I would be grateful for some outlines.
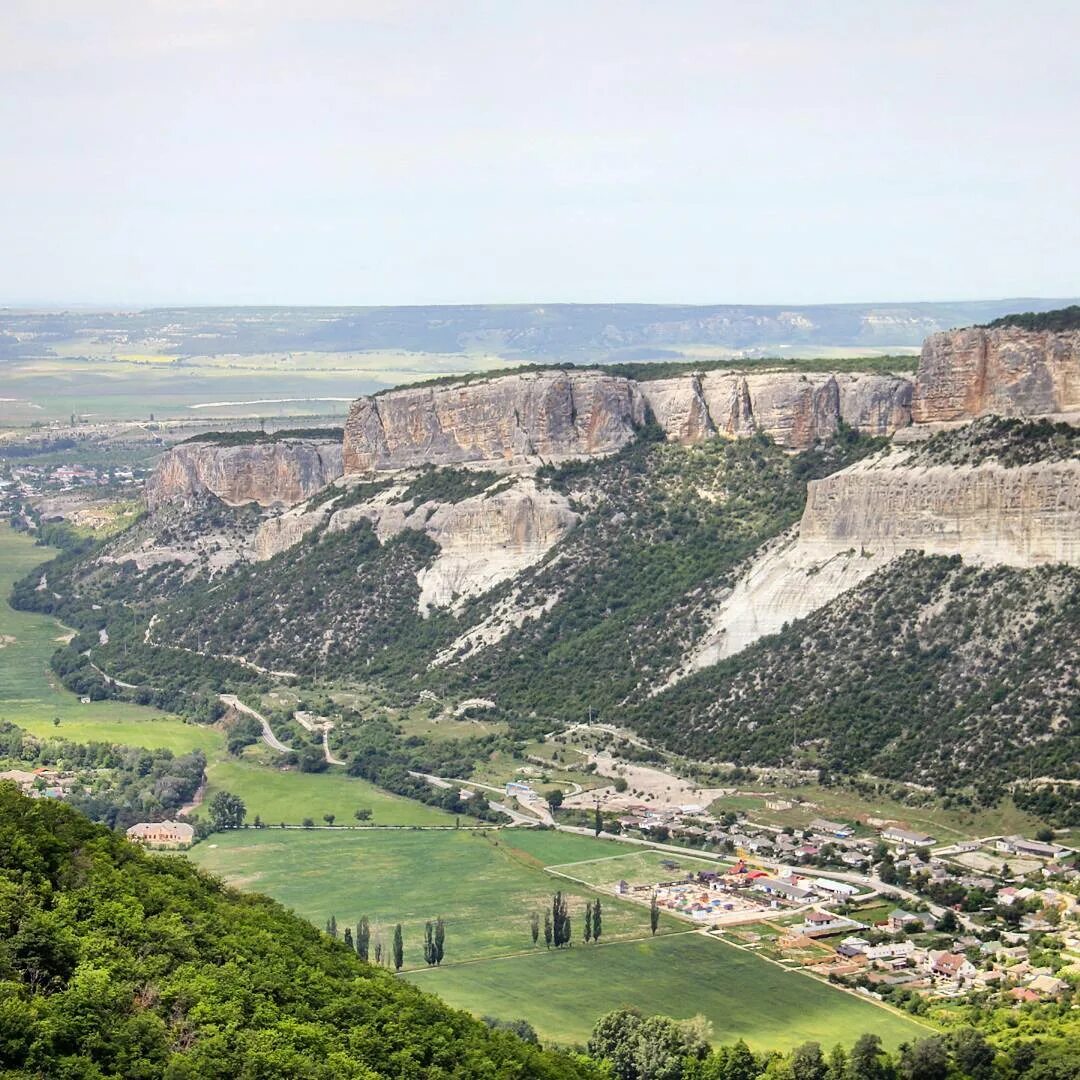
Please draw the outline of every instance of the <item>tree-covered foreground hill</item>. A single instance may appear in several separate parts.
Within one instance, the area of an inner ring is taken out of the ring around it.
[[[180,858],[150,855],[59,803],[26,798],[0,783],[0,1076],[15,1078],[132,1078],[267,1080],[283,1077],[343,1080],[380,1077],[437,1078],[574,1078],[600,1075],[587,1060],[541,1049],[483,1024],[371,966],[268,898],[233,893]]]

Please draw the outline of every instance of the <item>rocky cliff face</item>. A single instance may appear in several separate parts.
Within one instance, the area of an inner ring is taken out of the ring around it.
[[[747,436],[758,429],[772,436],[779,444],[792,449],[805,449],[836,432],[841,420],[860,431],[871,435],[887,435],[910,423],[911,381],[900,376],[815,373],[808,374],[777,372],[746,374],[713,371],[708,373],[639,383],[641,392],[669,438],[690,444],[715,434],[733,438]]]
[[[1080,411],[1080,330],[1060,333],[1029,331],[1014,326],[992,329],[972,328],[931,335],[924,343],[917,374],[911,411],[915,423],[968,420],[985,415],[1029,416]]]
[[[854,546],[893,556],[913,548],[928,554],[958,554],[974,560],[1026,567],[1057,562],[1080,564],[1080,461],[1069,460],[1006,468],[992,461],[976,465],[903,468],[902,454],[893,454],[881,461],[860,464],[810,484],[806,509],[801,523],[801,542],[828,553]]]
[[[627,444],[649,408],[670,439],[692,444],[712,436],[743,437],[761,429],[790,449],[804,449],[835,432],[840,420],[870,434],[889,434],[910,422],[911,381],[899,376],[774,373],[749,374],[719,372],[640,382],[594,372],[541,372],[448,386],[399,390],[354,402],[345,431],[344,464],[345,474],[378,472],[422,465],[479,464],[520,469],[574,457],[610,453]]]
[[[168,503],[185,502],[209,492],[231,505],[255,502],[263,506],[295,504],[308,497],[342,474],[342,449],[336,441],[287,439],[231,446],[208,442],[194,442],[177,445],[163,455],[146,485],[147,504],[151,510]]]
[[[449,607],[470,596],[481,594],[541,559],[580,520],[563,495],[546,488],[539,488],[532,478],[522,477],[495,485],[490,491],[452,503],[403,501],[403,484],[384,490],[366,502],[335,511],[332,502],[307,513],[300,507],[262,523],[255,536],[255,556],[263,561],[294,545],[313,529],[324,524],[329,532],[343,531],[361,520],[369,520],[382,543],[408,528],[426,533],[439,545],[440,551],[432,564],[421,572],[419,608],[424,614],[432,607]]]
[[[344,437],[344,473],[367,473],[429,465],[481,464],[490,467],[522,468],[583,456],[610,453],[627,444],[646,415],[642,396],[632,381],[592,371],[576,372],[553,371],[504,376],[480,382],[404,389],[357,400],[350,410]]]
[[[898,450],[810,483],[806,508],[797,531],[766,545],[748,565],[730,591],[714,598],[705,613],[707,628],[672,681],[695,669],[709,665],[821,607],[907,551],[914,550],[930,555],[959,555],[969,562],[1027,567],[1060,563],[1080,566],[1080,460],[1048,461],[1009,469],[994,461],[958,466],[907,466],[910,450]]]

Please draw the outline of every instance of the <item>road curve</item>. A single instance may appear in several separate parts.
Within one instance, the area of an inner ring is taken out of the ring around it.
[[[219,699],[222,703],[254,718],[259,721],[262,727],[262,737],[264,742],[273,749],[282,753],[292,753],[292,748],[282,743],[275,735],[267,719],[261,714],[243,703],[235,694],[220,694]]]

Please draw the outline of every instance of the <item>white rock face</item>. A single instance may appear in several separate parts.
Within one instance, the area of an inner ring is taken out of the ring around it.
[[[441,550],[433,565],[420,573],[421,594],[419,604],[422,613],[434,606],[450,606],[469,596],[480,594],[539,561],[579,520],[563,496],[551,490],[538,488],[532,479],[523,479],[489,497],[481,495],[450,505],[441,505],[424,525],[424,529],[440,546]]]
[[[1080,462],[1073,460],[1006,468],[993,461],[973,466],[903,467],[905,451],[886,458],[862,462],[811,484],[801,526],[801,543],[826,553],[854,545],[895,556],[912,549],[1022,567],[1061,562],[1080,565]]]
[[[728,595],[716,597],[706,610],[709,626],[670,681],[738,652],[762,636],[779,631],[786,623],[805,616],[856,585],[905,551],[918,550],[930,555],[959,555],[972,562],[1026,567],[1061,562],[1080,566],[1080,462],[1073,460],[1006,468],[992,461],[973,466],[905,467],[910,450],[899,450],[880,458],[866,460],[810,484],[807,505],[797,531],[765,545],[748,565]]]
[[[237,445],[220,445],[211,441],[178,444],[164,454],[146,484],[147,505],[152,510],[173,503],[186,503],[209,492],[231,506],[254,502],[264,506],[281,505],[290,506],[310,496],[342,474],[342,446],[338,441],[296,438]]]
[[[334,512],[332,502],[309,513],[299,507],[261,525],[255,543],[258,558],[267,559],[298,542],[308,532],[326,521],[329,532],[343,531],[361,520],[369,520],[380,542],[385,542],[405,529],[423,531],[442,549],[432,565],[420,573],[420,611],[454,605],[514,576],[543,557],[580,520],[563,495],[538,486],[531,477],[517,477],[508,484],[500,481],[487,492],[453,503],[401,501],[406,484],[396,484],[366,502]]]

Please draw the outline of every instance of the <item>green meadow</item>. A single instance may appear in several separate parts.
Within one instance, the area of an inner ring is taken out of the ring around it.
[[[864,1031],[875,1031],[892,1047],[927,1030],[905,1017],[691,929],[689,925],[664,914],[657,937],[650,937],[647,908],[600,894],[544,872],[551,865],[573,873],[626,848],[616,842],[538,830],[412,831],[277,830],[270,828],[217,835],[189,852],[196,864],[240,888],[269,894],[321,927],[332,913],[342,929],[366,915],[388,949],[395,923],[402,923],[405,946],[405,977],[475,1014],[528,1019],[543,1037],[562,1042],[584,1041],[599,1014],[624,1005],[685,1018],[701,1013],[711,1021],[717,1042],[743,1037],[755,1048],[790,1047],[808,1039],[850,1043]],[[570,949],[551,951],[531,943],[529,915],[544,910],[557,888],[568,894],[574,944]],[[446,922],[446,959],[439,969],[426,969],[422,957],[423,924],[440,915]],[[585,945],[580,936],[584,905],[598,894],[603,896],[603,944]]]
[[[51,617],[13,610],[7,602],[13,582],[57,554],[53,549],[36,546],[30,537],[0,525],[0,717],[40,737],[60,737],[81,743],[97,741],[156,749],[164,747],[179,755],[200,748],[207,754],[207,801],[222,788],[242,797],[251,821],[257,813],[266,821],[300,824],[308,816],[321,825],[324,814],[334,813],[340,823],[352,823],[358,807],[372,810],[372,823],[388,825],[453,825],[453,817],[445,812],[387,792],[337,769],[315,774],[276,768],[269,751],[251,747],[242,759],[227,755],[224,735],[220,728],[194,724],[143,706],[116,701],[82,703],[76,695],[62,687],[49,667],[50,657],[69,631]]]
[[[305,773],[292,769],[285,770],[221,754],[208,762],[206,801],[210,801],[218,790],[226,790],[240,797],[245,803],[248,823],[258,814],[264,823],[276,825],[282,822],[298,825],[307,817],[322,826],[324,815],[333,814],[338,825],[356,824],[355,811],[361,808],[372,810],[370,825],[453,825],[454,817],[446,812],[410,799],[394,795],[362,779],[348,776],[343,770],[332,768],[322,773]]]
[[[81,703],[78,697],[61,686],[49,667],[50,656],[69,632],[51,617],[14,611],[7,602],[13,582],[57,554],[53,549],[36,546],[32,539],[5,526],[0,529],[0,719],[13,722],[40,737],[59,736],[79,742],[95,741],[118,742],[150,748],[167,748],[181,754],[201,746],[209,752],[225,745],[220,732],[190,724],[147,707],[112,701]]]
[[[711,1023],[714,1043],[744,1039],[754,1050],[789,1049],[811,1039],[827,1047],[839,1042],[850,1045],[862,1032],[876,1032],[888,1047],[930,1034],[927,1028],[910,1019],[704,934],[692,931],[652,938],[529,955],[415,971],[408,976],[418,986],[476,1014],[527,1018],[543,1037],[561,1042],[585,1042],[597,1017],[613,1009],[626,1007],[685,1018],[703,1014]]]

